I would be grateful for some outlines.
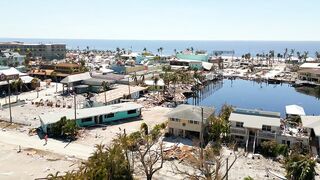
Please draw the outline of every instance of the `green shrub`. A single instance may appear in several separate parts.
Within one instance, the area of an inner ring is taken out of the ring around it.
[[[271,157],[275,157],[279,155],[287,156],[288,150],[287,145],[279,144],[275,141],[273,140],[271,141],[265,141],[261,143],[261,152],[264,156]]]
[[[148,135],[148,127],[146,123],[142,123],[140,127],[140,130],[144,132],[145,135]]]
[[[315,170],[316,162],[313,160],[312,160],[310,156],[306,156],[293,152],[290,156],[286,158],[285,163],[285,167],[287,174],[288,175],[286,175],[288,179],[301,180],[311,180],[315,179],[316,172]]]
[[[248,176],[243,179],[245,180],[255,180],[250,176]]]
[[[73,139],[75,138],[77,134],[79,129],[75,121],[73,120],[66,119],[66,117],[64,116],[57,122],[51,125],[51,132],[53,137],[64,138],[69,138]]]

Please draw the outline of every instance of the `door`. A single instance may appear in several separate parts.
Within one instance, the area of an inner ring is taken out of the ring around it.
[[[101,114],[99,117],[99,124],[102,124],[103,122],[103,116]]]
[[[95,116],[94,118],[95,124],[99,124],[99,116]]]

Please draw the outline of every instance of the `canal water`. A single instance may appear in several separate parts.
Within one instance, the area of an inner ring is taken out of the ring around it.
[[[244,80],[239,79],[233,80],[224,79],[224,80],[212,83],[206,86],[205,88],[198,92],[198,98],[189,98],[188,101],[189,104],[194,104],[208,106],[214,106],[218,112],[224,104],[226,104],[241,108],[258,109],[268,111],[272,111],[281,112],[281,116],[284,117],[285,115],[285,106],[295,104],[303,107],[307,115],[320,115],[320,100],[313,96],[300,93],[295,90],[295,88],[288,84],[268,84],[264,82],[260,83],[254,81]]]

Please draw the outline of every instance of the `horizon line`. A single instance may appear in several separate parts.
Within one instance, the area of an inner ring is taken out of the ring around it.
[[[219,39],[221,40],[215,39],[174,39],[121,39],[103,38],[100,39],[96,38],[55,38],[39,37],[35,38],[31,37],[0,37],[0,39],[35,39],[44,40],[109,40],[128,41],[223,41],[227,42],[230,41],[249,41],[255,42],[253,41],[268,42],[320,42],[320,40],[227,40]]]

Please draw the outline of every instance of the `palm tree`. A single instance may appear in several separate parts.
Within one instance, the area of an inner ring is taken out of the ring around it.
[[[243,59],[250,60],[251,58],[251,54],[250,53],[246,53],[243,57],[245,58]]]
[[[278,62],[279,60],[282,56],[281,53],[279,53],[277,54]]]
[[[160,59],[162,57],[163,47],[160,47],[159,49],[160,55]]]
[[[101,84],[102,88],[104,92],[105,106],[107,103],[107,99],[106,92],[109,88],[109,83],[105,81],[104,80]]]
[[[284,52],[283,56],[286,60],[288,53],[288,48],[285,48],[285,52]]]
[[[116,55],[119,59],[120,57],[120,52],[121,50],[118,46],[116,49],[117,54],[116,52]]]
[[[24,84],[21,78],[19,78],[16,83],[17,83],[17,87],[19,90],[20,93],[22,90],[23,84]]]
[[[302,57],[300,52],[298,50],[296,53],[299,60],[300,62],[301,60],[303,57]]]
[[[194,52],[194,48],[192,47],[190,47],[191,52],[193,53]]]
[[[272,58],[272,63],[271,64],[274,63],[274,57],[275,57],[275,53],[274,50],[270,50],[269,53],[270,54],[269,57],[270,57],[270,59]],[[270,62],[270,61],[269,61]],[[270,64],[270,63],[269,63]]]
[[[308,51],[304,51],[303,56],[302,54],[304,61],[305,63],[306,61],[306,60],[308,57],[309,52]]]
[[[176,55],[177,54],[177,50],[175,48],[174,50],[174,54]]]
[[[165,85],[164,88],[164,93],[167,89],[167,87],[169,87],[171,78],[169,73],[167,72],[171,71],[171,66],[163,66],[162,69],[162,71],[165,73],[161,74],[161,78],[163,79]]]
[[[148,125],[146,123],[142,123],[140,127],[140,131],[144,133],[144,135],[148,135]]]
[[[18,85],[17,81],[12,81],[10,85],[11,87],[15,92],[17,95]]]
[[[295,52],[295,49],[291,49],[290,51],[289,60],[291,61],[293,56]]]
[[[176,90],[176,83],[178,82],[179,78],[177,74],[178,73],[174,73],[170,74],[170,80],[174,85],[174,98],[173,98],[175,101],[174,102],[176,106],[176,98],[175,100]]]
[[[159,79],[160,78],[156,76],[156,77],[153,78],[154,84],[155,89],[158,89],[155,87],[157,87]]]
[[[133,73],[135,74],[131,74],[131,78],[134,82],[136,86],[138,83],[136,72]]]
[[[143,74],[140,76],[140,80],[142,84],[144,84],[145,78],[145,74]]]
[[[39,87],[39,79],[35,78],[34,77],[31,81],[31,88],[33,89],[37,89],[35,88]]]

